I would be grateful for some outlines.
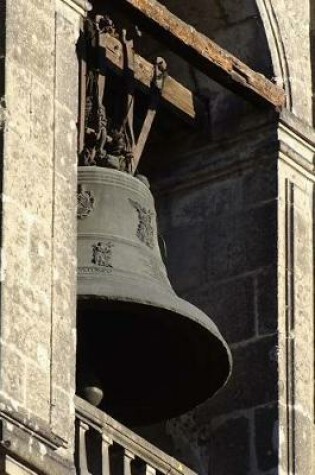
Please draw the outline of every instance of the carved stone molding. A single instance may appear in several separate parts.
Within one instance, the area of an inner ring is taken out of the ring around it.
[[[61,0],[70,7],[81,15],[84,16],[86,16],[88,12],[92,10],[92,6],[91,3],[86,0]]]
[[[314,133],[291,115],[287,115],[280,121],[279,130],[280,150],[278,168],[278,313],[279,339],[279,397],[280,419],[280,464],[279,471],[281,475],[295,474],[312,475],[315,461],[314,452],[315,431],[314,380],[315,371],[314,362],[315,353],[314,348],[315,333],[314,328],[314,209],[315,173],[314,175],[315,147]]]
[[[30,429],[26,430],[15,421],[1,416],[0,423],[1,434],[0,441],[0,449],[1,453],[0,468],[1,473],[12,474],[19,474],[23,475],[40,473],[44,475],[48,475],[52,474],[59,475],[74,475],[75,471],[71,461],[62,457],[42,434],[38,430],[35,425],[34,430]]]
[[[292,105],[292,95],[290,79],[290,73],[288,61],[280,27],[278,21],[274,8],[272,4],[272,0],[256,0],[257,5],[264,25],[266,35],[272,58],[272,61],[275,74],[275,81],[280,87],[284,87],[286,94],[286,107],[291,111]]]
[[[313,129],[303,122],[287,111],[283,111],[280,118],[278,133],[280,152],[280,158],[290,163],[296,167],[300,167],[300,171],[304,170],[304,173],[314,175],[315,169],[315,133]]]

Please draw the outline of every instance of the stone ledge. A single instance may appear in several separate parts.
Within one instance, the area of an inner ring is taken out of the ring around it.
[[[92,7],[91,3],[86,0],[61,0],[62,2],[66,4],[74,10],[83,16],[86,16],[87,12],[91,11],[93,7]]]
[[[17,473],[25,474],[40,473],[43,475],[70,475],[75,473],[74,467],[70,460],[59,455],[58,452],[38,440],[36,432],[27,432],[13,423],[1,420],[0,425],[1,429],[0,452],[1,465],[6,468],[5,473]],[[13,472],[7,472],[9,464]],[[16,471],[18,467],[20,471]]]
[[[15,410],[9,400],[2,394],[0,396],[0,421],[2,421],[2,427],[4,422],[10,425],[20,427],[20,430],[31,435],[41,443],[55,450],[61,447],[67,447],[67,442],[53,433],[49,424],[35,416],[31,415],[26,409],[21,407],[17,410]]]

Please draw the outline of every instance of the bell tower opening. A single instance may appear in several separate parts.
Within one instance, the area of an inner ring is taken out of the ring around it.
[[[171,88],[179,88],[177,81],[168,77],[165,59],[158,57],[153,65],[136,53],[133,39],[126,26],[116,26],[114,20],[107,14],[94,13],[85,23],[82,48],[82,67],[86,70],[81,79],[81,87],[85,100],[83,129],[80,138],[82,146],[79,156],[78,261],[78,304],[77,318],[78,340],[77,386],[78,393],[128,425],[146,425],[181,414],[212,395],[225,383],[230,374],[231,358],[229,349],[212,320],[196,308],[178,297],[170,285],[159,247],[155,207],[148,180],[138,172],[138,165],[160,102],[169,91],[164,84],[171,79]],[[135,92],[140,73],[145,67],[147,76],[141,79],[147,90],[144,98]],[[117,83],[109,64],[121,69]],[[187,98],[192,94],[182,86],[181,95]],[[191,100],[190,115],[195,113]]]
[[[85,25],[79,50],[81,65],[81,123],[79,139],[78,207],[78,311],[77,394],[121,422],[141,433],[143,427],[161,424],[207,402],[228,381],[231,371],[231,351],[218,330],[222,324],[212,312],[212,305],[221,318],[224,308],[229,319],[230,290],[217,308],[218,294],[210,273],[220,274],[217,286],[221,288],[222,274],[230,272],[230,263],[247,252],[248,236],[240,242],[235,229],[231,229],[231,241],[228,250],[214,242],[215,251],[205,247],[217,234],[217,229],[212,229],[204,202],[198,210],[188,203],[179,216],[174,211],[197,184],[192,195],[217,200],[209,183],[219,181],[226,182],[225,170],[222,175],[216,156],[223,155],[222,168],[231,160],[230,176],[243,173],[242,155],[232,163],[228,150],[255,137],[255,131],[261,128],[271,135],[276,117],[275,109],[284,105],[284,92],[270,81],[271,72],[265,39],[261,42],[259,53],[245,50],[240,45],[241,59],[223,50],[203,34],[208,32],[205,19],[199,33],[158,3],[147,0],[140,4],[132,0],[120,2],[96,3]],[[226,208],[234,205],[229,185],[225,185],[226,197],[219,195],[215,215],[208,214],[215,224],[220,215],[234,222],[234,216],[225,216]],[[214,37],[220,37],[220,28],[229,21],[219,15],[212,22]],[[206,285],[210,285],[215,294],[211,305],[204,304],[201,295],[210,300]],[[230,342],[234,343],[223,315],[222,322]],[[160,210],[161,222],[157,220],[153,194]],[[181,4],[168,2],[168,6],[179,12]],[[229,38],[232,53],[238,53],[237,45]],[[167,250],[167,263],[171,284],[165,267],[165,241]],[[242,59],[266,74],[256,73]],[[264,147],[262,139],[253,146]],[[221,254],[227,261],[219,266]],[[262,34],[258,26],[255,41]],[[236,320],[242,320],[242,306]],[[148,438],[159,444],[148,431]],[[165,234],[165,240],[160,236],[161,228]],[[188,12],[181,12],[185,21]],[[251,159],[244,153],[244,162]],[[191,219],[192,225],[182,224]]]

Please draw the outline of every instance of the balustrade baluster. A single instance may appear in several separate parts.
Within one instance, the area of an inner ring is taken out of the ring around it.
[[[109,449],[113,442],[110,438],[108,438],[103,432],[102,437],[102,475],[111,475],[110,462]]]
[[[135,457],[134,454],[129,451],[125,449],[124,452],[124,475],[132,475],[131,468],[131,464]]]
[[[137,435],[103,412],[77,397],[76,398],[77,413],[76,420],[76,475],[94,475],[98,474],[107,475],[178,475],[197,475],[197,474]]]
[[[89,426],[85,423],[83,421],[79,420],[79,458],[78,462],[79,464],[78,471],[78,475],[89,475],[87,457],[86,436],[86,434],[89,430]]]

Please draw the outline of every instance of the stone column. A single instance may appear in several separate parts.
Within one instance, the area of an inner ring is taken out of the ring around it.
[[[1,285],[0,354],[0,416],[3,430],[0,443],[11,453],[10,467],[16,456],[45,473],[71,473],[73,463],[75,368],[76,246],[76,169],[78,94],[78,62],[76,49],[82,18],[90,6],[86,0],[0,0],[0,143],[0,153],[2,160]],[[12,472],[7,467],[7,456],[3,468],[6,474]]]
[[[314,193],[315,171],[315,135],[313,130],[309,129],[286,113],[280,121],[279,130],[280,150],[278,171],[279,181],[278,222],[278,247],[279,251],[278,264],[279,320],[279,388],[280,410],[280,475],[292,475],[296,474],[313,475],[315,466],[314,449],[315,434],[314,417],[314,359],[315,355],[314,346],[315,337],[314,330]]]

